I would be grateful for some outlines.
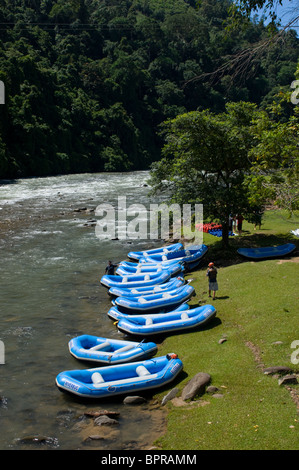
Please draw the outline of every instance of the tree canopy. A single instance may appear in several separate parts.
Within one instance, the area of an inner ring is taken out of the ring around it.
[[[274,202],[291,212],[299,207],[299,117],[297,108],[288,119],[281,120],[282,103],[287,97],[283,95],[278,104],[273,105],[265,110],[260,110],[255,104],[243,102],[227,103],[225,112],[216,114],[206,110],[184,113],[164,123],[162,132],[164,136],[163,159],[152,165],[151,178],[154,193],[167,189],[173,201],[181,204],[202,202],[204,210],[204,217],[219,221],[222,225],[222,236],[224,244],[228,246],[228,227],[230,215],[242,215],[250,220],[256,211],[261,211],[264,204],[269,201]]]
[[[195,111],[178,116],[174,119],[166,121],[163,127],[165,142],[163,149],[164,158],[154,164],[151,173],[151,182],[155,192],[167,189],[170,193],[174,202],[183,203],[194,203],[199,200],[203,205],[204,211],[204,217],[212,217],[212,220],[218,219],[222,223],[224,243],[228,245],[228,229],[229,215],[239,213],[244,215],[252,210],[248,196],[248,192],[244,184],[244,179],[250,168],[248,153],[251,146],[250,124],[253,118],[259,114],[255,105],[249,102],[227,103],[225,112],[216,114],[209,111]]]
[[[92,171],[120,171],[148,169],[151,163],[160,160],[162,141],[158,131],[160,123],[181,114],[209,109],[213,113],[223,113],[227,102],[249,101],[263,108],[268,104],[278,87],[290,87],[296,69],[299,47],[299,41],[294,31],[284,32],[284,48],[274,44],[259,61],[252,63],[251,72],[237,76],[227,70],[211,80],[211,74],[231,55],[269,36],[267,28],[259,21],[243,19],[243,27],[229,33],[225,27],[229,20],[231,0],[60,0],[1,0],[0,21],[0,78],[5,84],[5,105],[0,105],[0,178],[9,178]]]

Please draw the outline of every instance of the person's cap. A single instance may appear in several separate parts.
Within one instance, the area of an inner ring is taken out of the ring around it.
[[[209,266],[213,266],[214,264],[215,263],[211,262],[207,265]]]

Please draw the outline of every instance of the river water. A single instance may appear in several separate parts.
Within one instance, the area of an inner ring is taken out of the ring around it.
[[[155,240],[100,240],[95,233],[95,209],[99,204],[108,203],[116,206],[119,196],[126,196],[128,204],[137,202],[148,206],[147,172],[108,174],[88,174],[0,181],[0,265],[1,279],[0,302],[0,338],[5,349],[5,361],[0,366],[0,449],[112,449],[147,449],[164,430],[164,415],[151,399],[143,405],[124,405],[121,398],[106,402],[87,403],[60,392],[55,384],[55,376],[63,370],[93,366],[78,361],[69,354],[68,343],[71,338],[84,333],[107,337],[123,338],[106,314],[111,304],[105,288],[99,282],[108,260],[119,261],[125,259],[131,249],[145,249],[159,245]],[[83,414],[87,411],[105,409],[119,412],[118,425],[103,428],[95,425],[92,419]],[[98,439],[89,439],[96,434]]]

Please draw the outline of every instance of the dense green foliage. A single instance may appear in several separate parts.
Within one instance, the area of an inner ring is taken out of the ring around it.
[[[221,223],[224,244],[228,244],[229,214],[245,214],[252,211],[246,186],[243,184],[245,175],[249,173],[250,167],[250,161],[248,155],[251,145],[252,137],[250,131],[250,124],[253,118],[259,116],[254,104],[241,102],[235,103],[227,103],[225,112],[216,114],[206,111],[195,111],[183,114],[164,123],[165,143],[163,150],[163,159],[153,165],[151,172],[151,182],[154,193],[166,187],[171,194],[174,201],[183,204],[184,202],[193,203],[200,201],[204,206],[205,217],[211,216],[213,220],[218,219]]]
[[[251,72],[235,78],[229,73],[214,77],[213,84],[207,74],[216,70],[229,56],[266,38],[268,33],[262,23],[244,21],[244,25],[236,31],[227,32],[226,28],[231,0],[13,0],[0,0],[0,79],[6,84],[5,105],[0,106],[0,178],[92,171],[124,171],[130,169],[147,169],[153,161],[160,159],[161,139],[157,131],[161,122],[184,112],[209,109],[213,112],[223,112],[227,101],[250,101],[262,106],[269,101],[279,86],[289,87],[294,76],[299,49],[298,39],[293,31],[285,33],[283,47],[274,44],[251,68]]]
[[[289,94],[281,93],[276,102],[265,110],[258,109],[257,105],[240,101],[236,103],[227,103],[225,113],[212,113],[208,110],[185,113],[166,121],[163,126],[163,133],[165,141],[162,151],[163,158],[153,164],[151,170],[151,182],[153,194],[167,189],[173,201],[181,204],[201,202],[204,206],[204,217],[219,221],[222,225],[222,237],[224,245],[228,245],[229,214],[242,214],[248,220],[254,218],[256,212],[261,212],[264,205],[270,202],[287,209],[291,213],[299,208],[299,147],[298,143],[299,127],[299,117],[298,108],[294,105],[292,114],[287,118],[285,108],[290,102]]]

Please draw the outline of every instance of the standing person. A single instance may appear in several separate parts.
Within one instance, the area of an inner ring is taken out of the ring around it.
[[[105,269],[105,274],[107,273],[109,275],[114,275],[114,270],[117,266],[117,264],[112,264],[112,261],[110,260],[109,259],[108,264]]]
[[[218,291],[217,274],[217,270],[213,262],[210,262],[208,266],[208,269],[206,275],[208,277],[209,285],[209,297],[211,297],[211,293],[213,290],[213,300],[215,300],[215,296],[217,289]]]
[[[255,231],[258,225],[259,230],[261,229],[262,219],[262,212],[257,210],[258,211],[254,211],[254,229]]]
[[[237,217],[237,227],[239,235],[241,234],[242,230],[242,224],[244,219],[242,215],[239,214]]]
[[[233,230],[233,217],[231,213],[229,216],[229,231],[232,232]]]
[[[236,217],[235,214],[232,218],[232,230],[233,234],[237,235],[235,234],[237,234],[236,231]]]

